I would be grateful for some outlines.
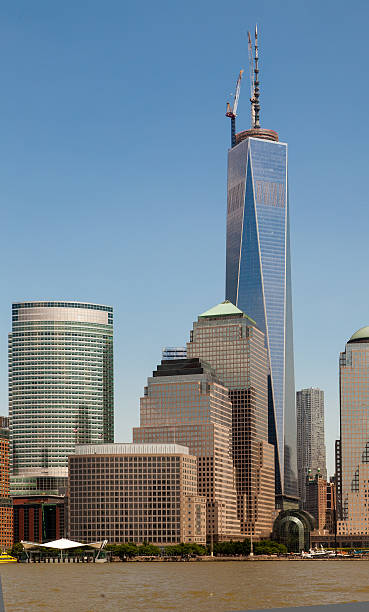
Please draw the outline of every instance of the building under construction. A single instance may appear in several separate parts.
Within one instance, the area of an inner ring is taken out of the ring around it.
[[[231,120],[231,145],[228,156],[226,279],[226,298],[254,320],[265,337],[268,365],[268,438],[275,448],[275,473],[276,503],[278,508],[298,506],[297,479],[295,395],[290,258],[289,211],[287,176],[287,143],[280,142],[276,131],[261,127],[258,34],[256,27],[254,45],[248,35],[250,78],[251,125],[249,129],[236,132],[236,121],[242,74],[238,78],[233,105],[228,104],[226,114]]]

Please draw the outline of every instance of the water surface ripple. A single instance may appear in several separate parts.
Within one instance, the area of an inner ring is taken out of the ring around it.
[[[314,560],[310,561],[286,561],[162,563],[63,564],[24,564],[2,565],[0,571],[3,587],[6,612],[22,611],[75,612],[102,612],[115,610],[132,611],[140,610],[202,612],[227,612],[248,609],[312,605],[361,601],[369,601],[369,561],[334,561]]]

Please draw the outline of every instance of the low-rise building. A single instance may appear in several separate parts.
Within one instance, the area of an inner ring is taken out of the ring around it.
[[[69,538],[83,542],[107,539],[111,542],[133,542],[138,544],[146,541],[159,546],[188,542],[206,544],[206,499],[198,495],[197,470],[197,458],[189,453],[188,448],[177,444],[128,444],[77,445],[75,453],[69,457]]]
[[[18,542],[22,540],[31,541],[35,541],[41,543],[56,540],[66,536],[66,499],[64,496],[50,495],[34,495],[24,496],[12,496],[14,512],[14,542]]]

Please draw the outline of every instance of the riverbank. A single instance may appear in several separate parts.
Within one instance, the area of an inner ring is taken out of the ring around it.
[[[318,557],[312,558],[290,555],[282,556],[264,555],[252,556],[231,556],[227,557],[213,556],[215,557],[206,556],[186,558],[172,557],[134,557],[129,559],[121,560],[116,558],[112,559],[112,562],[124,562],[133,563],[152,562],[156,563],[171,562],[212,562],[248,562],[252,563],[264,561],[275,561],[279,562],[292,561],[304,562],[331,561],[337,562],[346,561],[369,561],[369,556],[357,556],[353,557],[347,556]]]

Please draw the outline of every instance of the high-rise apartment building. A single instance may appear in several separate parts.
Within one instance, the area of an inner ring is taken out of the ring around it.
[[[163,361],[148,381],[144,396],[141,400],[140,427],[133,429],[133,442],[138,443],[177,443],[189,448],[190,454],[197,457],[198,465],[198,493],[207,499],[207,541],[216,541],[241,538],[240,523],[237,517],[237,507],[234,466],[232,460],[232,405],[228,396],[228,390],[217,378],[208,364],[202,363],[198,358],[184,359]]]
[[[7,417],[0,417],[0,552],[9,549],[13,543],[13,513],[12,502],[9,493],[9,432],[7,427],[8,423]]]
[[[269,440],[275,447],[275,467],[276,491],[279,507],[297,503],[297,474],[295,396],[290,255],[289,209],[287,175],[287,144],[279,141],[276,131],[261,128],[259,118],[259,87],[258,52],[255,44],[255,70],[254,93],[252,97],[252,128],[234,135],[228,157],[227,241],[226,250],[226,298],[251,317],[264,335],[267,352],[269,381],[268,401],[269,409]],[[228,113],[234,127],[235,113]]]
[[[339,456],[335,458],[339,469],[337,473],[337,490],[340,496],[339,504],[340,514],[340,519],[337,523],[337,533],[342,534],[369,534],[369,327],[364,327],[355,332],[345,346],[345,351],[340,354],[340,443],[336,447],[336,452]]]
[[[241,531],[244,535],[269,536],[272,529],[272,519],[275,506],[274,465],[274,447],[268,443],[267,356],[263,334],[256,326],[254,322],[237,307],[227,301],[203,313],[194,324],[190,342],[186,345],[189,358],[197,357],[210,365],[218,379],[227,387],[232,405],[232,445],[233,461],[236,471],[237,511],[241,527]]]
[[[77,445],[75,453],[69,457],[69,537],[78,541],[98,541],[107,539],[111,542],[133,542],[140,544],[146,541],[161,546],[189,542],[206,544],[206,500],[197,494],[197,458],[189,454],[189,449],[178,444],[102,444],[104,445]]]
[[[187,355],[186,347],[164,347],[162,350],[162,360],[179,359],[185,359]]]
[[[74,452],[75,444],[113,442],[113,312],[111,307],[87,303],[55,301],[13,303],[12,316],[12,331],[9,337],[9,411],[11,427],[11,489],[14,494],[47,493],[56,494],[65,492],[68,472],[68,455]]]
[[[301,501],[301,505],[305,510],[306,494],[306,479],[309,474],[314,474],[319,472],[325,481],[327,480],[326,459],[326,451],[324,433],[324,392],[317,388],[309,388],[298,391],[296,395],[297,423],[297,461],[298,473],[299,495]]]

